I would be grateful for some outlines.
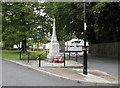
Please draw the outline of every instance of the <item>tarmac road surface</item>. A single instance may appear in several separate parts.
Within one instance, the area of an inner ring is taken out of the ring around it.
[[[41,72],[33,70],[34,69],[29,69],[25,67],[12,63],[8,61],[2,60],[2,85],[5,86],[80,86],[84,85],[82,86],[89,85],[96,85],[92,83],[83,83],[71,80],[63,79],[61,78],[48,75],[45,74]]]
[[[95,69],[100,70],[106,72],[111,75],[117,78],[118,78],[118,73],[120,75],[118,72],[118,60],[117,59],[109,58],[97,57],[88,55],[88,59],[87,57],[88,61],[88,67],[92,69]],[[82,64],[83,64],[83,56],[79,56],[77,60],[79,62]],[[75,61],[75,58],[74,59]]]

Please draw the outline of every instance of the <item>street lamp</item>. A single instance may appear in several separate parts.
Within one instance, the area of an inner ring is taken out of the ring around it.
[[[87,75],[87,53],[86,40],[86,26],[87,28],[86,23],[86,17],[85,19],[86,13],[86,4],[85,0],[84,1],[84,46],[83,53],[84,51],[83,56],[83,74]]]

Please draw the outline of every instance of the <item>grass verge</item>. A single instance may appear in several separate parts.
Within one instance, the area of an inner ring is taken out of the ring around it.
[[[19,55],[20,57],[19,50],[0,50],[2,53],[1,52],[2,56],[1,54],[2,58],[3,59],[16,60],[19,60]]]
[[[2,53],[0,53],[0,56],[2,56],[2,59],[8,59],[8,60],[20,60],[20,51],[19,50],[0,50],[0,52],[2,52]],[[41,59],[45,59],[46,58],[46,51],[27,51],[30,52],[30,60],[37,60],[38,59],[38,55],[41,55]],[[21,57],[22,57],[22,60],[27,60],[28,59],[28,54],[27,53],[22,53],[22,56]],[[2,55],[1,55],[2,54]]]

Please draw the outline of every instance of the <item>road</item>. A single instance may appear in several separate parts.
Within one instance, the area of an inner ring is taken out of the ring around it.
[[[33,70],[34,69],[29,69],[25,67],[12,63],[8,61],[4,61],[3,59],[2,64],[2,85],[5,86],[77,86],[94,85],[91,83],[85,83],[74,81],[61,78],[45,74],[41,72]]]
[[[97,57],[88,55],[88,59],[87,57],[88,61],[88,67],[92,69],[95,69],[103,71],[108,73],[115,77],[118,77],[118,60],[116,59],[109,58]],[[78,57],[78,62],[82,63],[83,65],[83,57],[81,56]],[[74,58],[74,60],[75,60],[75,59]],[[120,74],[119,73],[119,75],[120,75]]]

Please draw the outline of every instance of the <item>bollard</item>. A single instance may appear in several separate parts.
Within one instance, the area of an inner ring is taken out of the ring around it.
[[[30,52],[28,52],[28,64],[29,62],[30,56]]]
[[[77,61],[77,51],[76,53],[76,63]]]
[[[69,52],[69,61],[70,59],[70,50]]]
[[[65,66],[65,51],[64,53],[64,68]]]
[[[46,55],[47,57],[47,53],[48,53],[46,49]]]
[[[20,61],[21,59],[21,50],[20,52]]]
[[[39,67],[41,67],[41,55],[39,55]]]

